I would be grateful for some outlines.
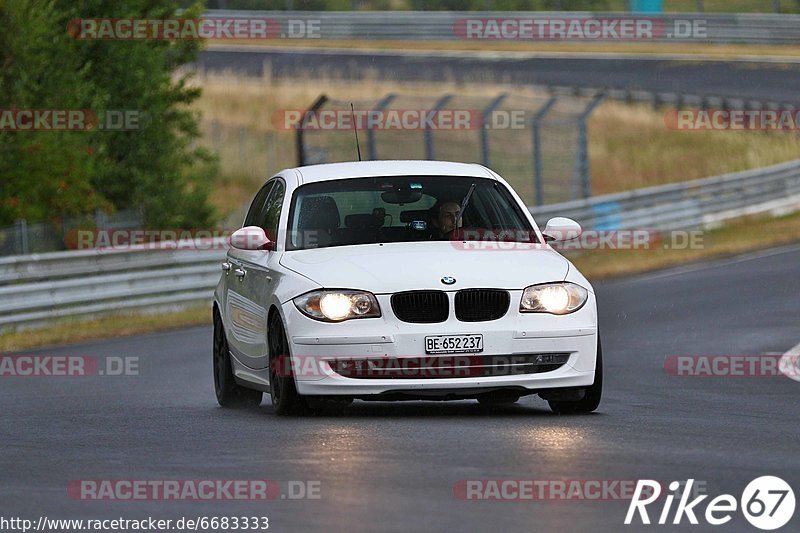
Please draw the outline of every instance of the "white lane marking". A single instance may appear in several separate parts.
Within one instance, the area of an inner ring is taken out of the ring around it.
[[[225,52],[279,52],[312,53],[323,55],[337,54],[352,55],[395,55],[421,57],[456,58],[475,58],[488,60],[507,59],[600,59],[611,60],[626,59],[656,61],[682,61],[785,64],[800,64],[800,56],[770,56],[748,55],[720,57],[712,54],[647,53],[570,52],[554,52],[542,51],[536,52],[461,50],[410,50],[378,48],[297,47],[292,46],[230,45],[209,45],[206,50]]]
[[[783,355],[779,362],[779,369],[785,376],[793,380],[800,382],[800,344],[798,344]]]
[[[766,258],[787,253],[800,252],[800,245],[793,244],[793,245],[786,246],[765,251],[754,252],[728,259],[713,260],[695,265],[675,267],[659,272],[651,274],[645,274],[627,279],[612,279],[608,280],[608,284],[615,284],[635,282],[648,281],[710,269],[718,268],[722,267],[754,260]]]

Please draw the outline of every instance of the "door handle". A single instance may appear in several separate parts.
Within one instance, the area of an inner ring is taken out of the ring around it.
[[[245,277],[246,273],[247,272],[243,269],[241,268],[237,268],[234,270],[234,274],[240,279],[240,281]]]
[[[227,262],[223,262],[221,265],[222,272],[223,271],[227,273],[231,270],[231,264]]]

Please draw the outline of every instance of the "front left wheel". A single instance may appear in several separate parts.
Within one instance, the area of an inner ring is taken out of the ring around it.
[[[262,400],[262,392],[246,388],[237,384],[233,376],[230,352],[221,318],[215,306],[213,317],[214,334],[213,339],[213,369],[216,398],[220,406],[228,408],[245,407],[258,407]]]
[[[269,369],[270,391],[272,402],[277,415],[291,415],[302,414],[308,410],[307,402],[297,391],[294,378],[286,335],[279,313],[273,313],[269,320],[268,327]]]

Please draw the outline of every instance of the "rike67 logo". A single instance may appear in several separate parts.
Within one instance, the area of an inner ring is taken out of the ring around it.
[[[775,530],[784,526],[792,519],[795,509],[795,495],[790,485],[780,478],[772,476],[764,476],[751,481],[744,490],[739,501],[731,494],[723,494],[715,497],[706,503],[704,513],[701,506],[709,495],[698,495],[690,501],[694,479],[689,479],[685,484],[677,481],[671,482],[668,487],[670,492],[663,500],[663,506],[660,513],[652,518],[660,525],[671,524],[676,525],[681,524],[684,517],[691,525],[699,525],[698,517],[704,519],[707,524],[718,526],[730,522],[739,507],[746,520],[752,525],[761,530]],[[662,488],[659,482],[652,480],[639,480],[629,507],[624,524],[629,525],[636,522],[637,515],[642,524],[648,525],[652,523],[647,507],[662,497]],[[678,502],[673,512],[673,503],[677,498]],[[678,494],[680,487],[684,487],[682,492]]]

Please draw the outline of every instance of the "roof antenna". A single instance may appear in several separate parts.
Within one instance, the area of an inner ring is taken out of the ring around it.
[[[362,160],[358,136],[357,125],[354,112],[354,107],[351,101],[351,114],[353,122],[353,127],[355,135],[356,144],[358,156],[358,161],[361,162]]]

